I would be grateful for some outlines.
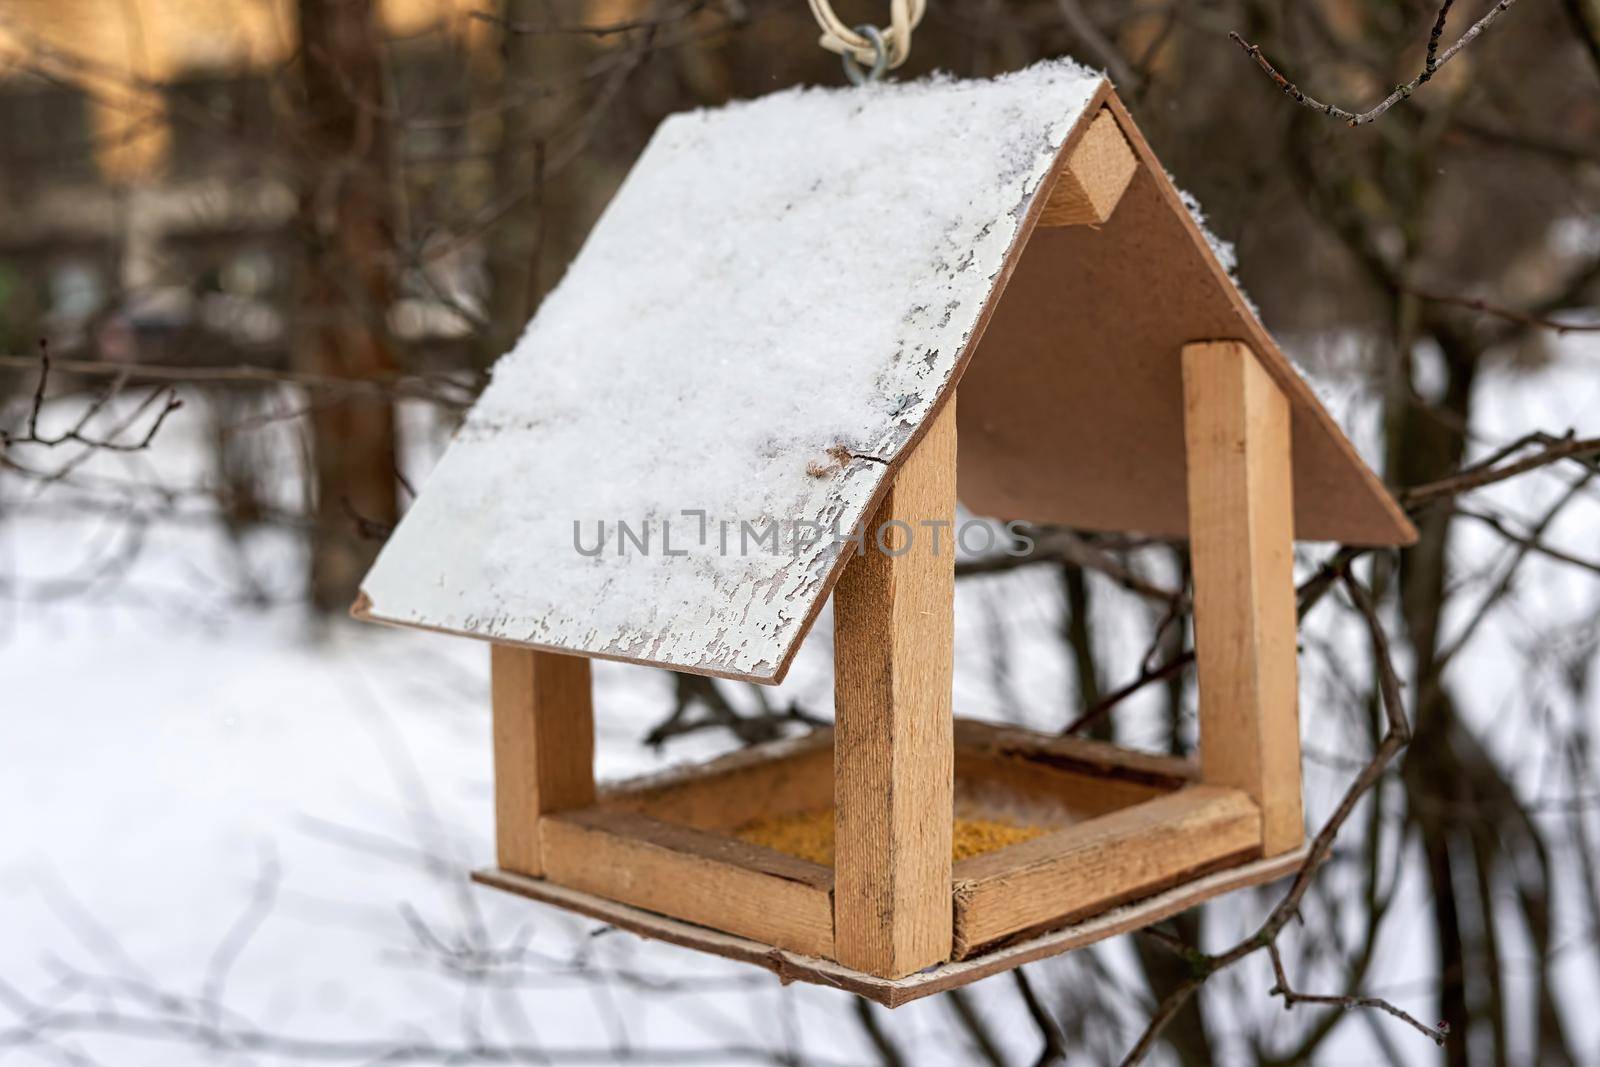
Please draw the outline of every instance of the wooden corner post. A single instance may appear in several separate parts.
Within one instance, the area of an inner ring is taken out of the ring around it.
[[[1293,503],[1290,412],[1287,399],[1243,342],[1225,341],[1185,345],[1183,353],[1189,530],[1194,590],[1194,622],[1199,692],[1199,743],[1202,780],[1244,790],[1262,809],[1263,856],[1277,855],[1297,847],[1304,838],[1297,698],[1297,614],[1293,575]]]
[[[952,949],[953,718],[952,687],[956,448],[955,397],[951,398],[903,465],[865,532],[865,552],[848,562],[835,591],[835,957],[841,964],[882,977],[899,978],[948,959]]]
[[[537,877],[543,873],[539,827],[540,817],[564,810],[586,807],[594,802],[593,752],[594,746],[590,663],[587,658],[550,653],[497,643],[491,647],[491,681],[497,862],[502,870]]]

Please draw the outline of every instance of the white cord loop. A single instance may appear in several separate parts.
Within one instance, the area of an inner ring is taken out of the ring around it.
[[[823,32],[819,42],[823,48],[854,60],[861,67],[876,68],[886,54],[888,69],[897,69],[909,56],[912,32],[922,20],[926,12],[927,0],[890,0],[890,26],[877,32],[877,42],[858,29],[853,29],[841,21],[832,9],[829,0],[809,0],[810,7]]]

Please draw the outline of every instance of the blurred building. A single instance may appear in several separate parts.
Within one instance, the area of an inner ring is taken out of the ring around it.
[[[0,11],[0,251],[0,352],[28,352],[42,335],[59,351],[90,358],[207,363],[246,361],[285,366],[296,254],[293,226],[299,204],[295,168],[308,165],[296,152],[291,62],[296,48],[295,0],[9,0]],[[404,127],[398,148],[405,155],[440,159],[446,168],[463,147],[466,126],[424,120],[463,109],[474,26],[466,0],[378,0],[392,74],[390,108],[424,122]],[[408,294],[390,317],[397,332],[414,340],[462,334],[463,320],[426,295]]]

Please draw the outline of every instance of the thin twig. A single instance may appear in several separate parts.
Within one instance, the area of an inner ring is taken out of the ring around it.
[[[1453,296],[1411,286],[1401,286],[1402,291],[1425,301],[1453,305],[1522,324],[1551,330],[1558,334],[1590,332],[1600,332],[1600,323],[1574,323],[1558,321],[1548,317],[1492,304],[1478,298]]]
[[[1167,1026],[1183,1009],[1191,998],[1205,982],[1206,978],[1197,976],[1181,983],[1170,991],[1157,1007],[1145,1029],[1121,1062],[1121,1067],[1131,1067],[1141,1062],[1154,1046]]]
[[[1553,547],[1545,543],[1536,535],[1523,534],[1511,529],[1497,515],[1465,509],[1458,509],[1457,514],[1477,521],[1489,527],[1506,540],[1554,560],[1600,574],[1600,561],[1583,558]]]
[[[1277,983],[1268,993],[1282,998],[1286,1009],[1302,1003],[1338,1007],[1346,1010],[1363,1009],[1376,1009],[1403,1021],[1442,1047],[1449,1033],[1449,1025],[1442,1023],[1437,1027],[1431,1027],[1392,1003],[1381,998],[1359,995],[1329,995],[1301,993],[1291,988],[1276,944],[1268,944],[1267,949]]]
[[[170,415],[184,405],[173,389],[157,389],[152,391],[106,433],[97,435],[90,432],[89,424],[122,390],[127,380],[126,375],[118,376],[100,396],[93,400],[69,428],[57,434],[41,433],[39,423],[47,398],[52,363],[47,347],[41,343],[41,350],[36,362],[38,374],[25,420],[25,432],[12,433],[0,428],[0,457],[13,448],[28,446],[51,449],[70,444],[83,446],[84,451],[58,470],[46,474],[42,480],[55,481],[63,479],[96,452],[134,453],[148,449]],[[130,441],[123,437],[159,399],[164,402],[143,433]],[[8,460],[5,465],[15,468]]]
[[[1043,1044],[1033,1067],[1041,1067],[1061,1060],[1065,1054],[1065,1043],[1059,1028],[1036,994],[1023,968],[1019,967],[1012,972],[1014,982],[1028,1012],[1040,1034]]]
[[[1111,76],[1113,82],[1122,93],[1136,92],[1141,80],[1130,65],[1120,48],[1108,38],[1088,15],[1078,0],[1056,0],[1058,11],[1064,24],[1086,47],[1090,55],[1102,65]]]
[[[54,370],[86,377],[120,379],[128,383],[168,382],[178,384],[237,384],[288,385],[346,396],[391,400],[399,398],[425,400],[448,408],[463,409],[469,405],[476,383],[450,379],[401,376],[384,379],[358,379],[278,370],[246,364],[229,366],[209,365],[190,366],[155,364],[126,364],[92,360],[54,359],[49,362]],[[39,358],[0,354],[0,369],[32,370],[39,366]]]
[[[957,562],[955,570],[958,578],[1001,573],[1036,564],[1068,562],[1104,574],[1123,588],[1147,598],[1186,608],[1188,600],[1182,591],[1166,588],[1143,577],[1118,560],[1102,546],[1065,527],[1028,527],[1026,532],[1033,542],[1033,548],[1024,555],[994,554]]]
[[[1187,650],[1157,667],[1144,667],[1136,678],[1113,691],[1078,716],[1062,731],[1063,735],[1072,735],[1086,729],[1134,693],[1149,685],[1169,680],[1177,675],[1194,662],[1195,654],[1193,650]]]
[[[1437,53],[1437,43],[1453,0],[1445,0],[1436,18],[1430,38],[1427,57],[1423,70],[1409,82],[1396,86],[1392,92],[1371,109],[1357,113],[1316,99],[1303,92],[1298,85],[1286,78],[1266,57],[1260,47],[1247,41],[1238,32],[1230,31],[1229,36],[1257,65],[1285,95],[1311,110],[1343,120],[1351,127],[1366,125],[1381,117],[1396,104],[1412,95],[1420,86],[1432,78],[1437,69],[1445,65],[1515,4],[1517,0],[1500,0],[1453,44],[1442,53]]]

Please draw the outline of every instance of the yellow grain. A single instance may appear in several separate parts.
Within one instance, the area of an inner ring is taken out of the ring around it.
[[[834,815],[831,809],[815,811],[758,820],[737,828],[733,833],[742,840],[827,866],[834,864]],[[959,817],[954,820],[952,858],[958,861],[1032,839],[1046,832],[1045,827],[1021,826],[1001,820]]]

